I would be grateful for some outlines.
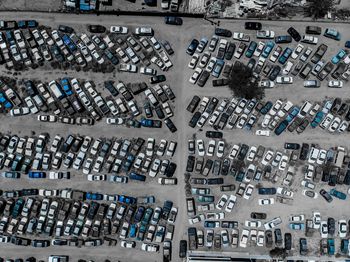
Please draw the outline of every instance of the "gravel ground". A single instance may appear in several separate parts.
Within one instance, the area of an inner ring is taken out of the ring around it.
[[[116,23],[133,27],[140,25],[150,25],[155,29],[157,38],[169,40],[175,51],[174,68],[167,73],[168,84],[172,87],[177,97],[175,104],[175,123],[179,130],[175,135],[171,135],[165,128],[161,130],[116,128],[107,126],[102,122],[91,128],[85,128],[60,124],[45,125],[37,123],[34,116],[14,119],[7,117],[1,116],[0,132],[4,133],[8,132],[29,135],[33,131],[39,133],[44,130],[50,133],[52,138],[56,133],[65,136],[71,133],[87,134],[94,137],[153,137],[157,139],[164,138],[178,141],[178,145],[175,160],[178,165],[177,174],[179,185],[173,188],[159,186],[154,183],[147,183],[147,187],[141,186],[136,183],[125,186],[105,183],[89,183],[80,179],[77,174],[71,181],[63,182],[58,185],[62,188],[68,186],[85,190],[102,191],[107,193],[120,192],[130,195],[138,196],[149,193],[154,194],[160,203],[165,199],[171,199],[180,208],[176,223],[176,230],[173,242],[173,261],[178,261],[178,243],[180,239],[186,239],[188,222],[184,202],[185,198],[184,185],[182,178],[185,168],[187,152],[187,139],[197,131],[186,126],[191,115],[184,110],[194,94],[221,97],[230,97],[230,92],[225,88],[212,88],[209,80],[205,88],[190,85],[188,80],[192,73],[187,67],[190,57],[185,54],[185,49],[192,38],[209,37],[213,34],[213,28],[210,24],[199,19],[184,19],[183,27],[172,27],[164,25],[162,18],[148,17],[119,17],[117,22],[113,16],[96,16],[90,15],[82,16],[58,14],[56,15],[32,13],[28,15],[17,13],[18,17],[35,18],[41,23],[52,26],[63,23],[73,26],[79,33],[87,23],[98,23],[108,26]],[[286,221],[289,214],[303,213],[310,217],[312,212],[318,209],[323,217],[332,216],[338,219],[348,216],[350,207],[337,200],[331,205],[326,204],[320,197],[316,200],[306,199],[301,194],[301,188],[296,186],[296,194],[293,207],[279,204],[263,209],[257,205],[258,196],[254,192],[250,201],[239,201],[235,212],[230,215],[228,219],[242,222],[249,217],[250,212],[266,210],[270,218],[280,216]],[[122,250],[118,247],[81,248],[81,249],[51,247],[41,250],[6,245],[6,249],[0,247],[0,256],[12,257],[17,256],[23,257],[35,254],[39,258],[44,258],[51,254],[69,254],[74,262],[79,258],[101,260],[105,258],[123,261],[161,261],[160,254],[148,254],[135,250],[130,251]],[[278,137],[260,138],[248,132],[234,130],[224,132],[224,137],[228,144],[242,142],[252,145],[261,144],[276,149],[282,149],[284,142],[313,142],[325,147],[335,146],[341,144],[350,148],[349,135],[329,135],[319,129],[313,130],[307,129],[302,135],[297,135],[286,133]],[[287,99],[298,104],[307,99],[313,101],[320,101],[328,97],[349,97],[349,88],[347,83],[341,90],[329,89],[323,85],[319,90],[303,89],[302,82],[299,78],[294,84],[266,91],[266,100]],[[30,77],[45,80],[49,80],[63,76],[77,77],[92,80],[99,84],[107,78],[129,82],[146,80],[146,77],[125,73],[118,73],[107,75],[89,72],[87,73],[70,71],[66,72],[54,71],[44,66],[41,70],[27,71],[20,74],[17,78],[26,78]],[[285,34],[285,30],[292,24],[297,29],[301,31],[305,27],[305,23],[293,22],[278,22],[270,21],[263,23],[265,28],[273,30],[278,34]],[[23,179],[19,184],[7,182],[3,183],[2,189],[22,188],[28,185],[49,188],[54,188],[59,184],[51,181],[34,182]],[[344,43],[322,38],[329,47],[327,58],[335,54]],[[266,248],[254,248],[242,250],[240,254],[250,257],[266,255]],[[221,26],[235,31],[243,31],[243,21],[222,21]],[[350,33],[347,29],[348,24],[327,24],[321,23],[322,27],[336,27],[343,35],[344,39],[350,39]],[[319,235],[315,233],[315,237],[310,242],[315,248],[318,244]],[[3,19],[15,19],[14,14],[2,13]],[[293,254],[297,256],[298,246],[295,241]],[[196,136],[204,138],[205,127],[203,132],[198,132]],[[294,232],[292,237],[296,240],[301,235]],[[220,196],[218,189],[214,189],[216,198]],[[287,224],[282,224],[283,233],[287,228]],[[226,183],[232,182],[228,177]],[[341,191],[345,191],[344,187],[340,187]],[[225,250],[230,252],[235,250]]]

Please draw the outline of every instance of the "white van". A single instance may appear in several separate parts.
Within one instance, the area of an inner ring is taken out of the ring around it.
[[[314,104],[312,104],[308,101],[306,101],[301,108],[298,114],[298,117],[303,118],[306,116],[311,109],[313,105]]]

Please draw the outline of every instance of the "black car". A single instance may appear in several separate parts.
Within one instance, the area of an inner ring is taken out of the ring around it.
[[[181,258],[185,258],[187,255],[187,241],[185,240],[180,240],[179,247],[179,257]]]
[[[272,232],[271,230],[267,230],[265,233],[265,240],[266,246],[267,248],[271,248],[273,243],[273,239]]]
[[[74,29],[71,27],[64,25],[59,25],[58,30],[64,33],[71,34],[74,32]]]
[[[197,39],[193,39],[189,45],[186,51],[187,54],[192,55],[193,55],[196,49],[199,44],[199,41]]]
[[[156,105],[158,106],[154,107],[154,109],[159,119],[161,119],[165,118],[164,112],[163,111],[160,105]]]
[[[335,99],[332,104],[330,111],[333,113],[335,113],[339,110],[341,105],[341,100],[342,102],[341,98],[335,98]]]
[[[223,137],[223,133],[219,131],[206,131],[206,137],[211,138],[221,138]]]
[[[326,190],[322,189],[321,188],[320,193],[328,203],[332,202],[333,198]]]
[[[229,80],[227,79],[214,79],[213,81],[212,79],[212,84],[214,87],[217,86],[225,86],[229,84]]]
[[[186,110],[192,113],[193,113],[196,108],[198,105],[200,101],[200,98],[199,97],[195,95],[190,102],[187,107]]]
[[[229,43],[226,49],[226,51],[224,57],[227,60],[231,60],[232,58],[236,47],[234,43],[230,42]]]
[[[231,162],[229,158],[225,158],[222,165],[221,171],[221,175],[225,176],[228,175],[229,170]]]
[[[308,250],[307,246],[307,242],[306,238],[300,238],[299,243],[300,241],[300,255],[307,255]]]
[[[186,171],[189,172],[193,172],[194,167],[195,163],[195,157],[193,156],[188,156],[187,160]]]
[[[151,84],[155,84],[166,81],[166,79],[165,75],[156,75],[158,76],[154,76],[150,78],[150,82]]]
[[[191,120],[190,120],[188,125],[193,128],[195,127],[201,116],[201,114],[198,110],[192,117]]]
[[[328,235],[329,233],[332,237],[335,233],[335,222],[334,218],[330,217],[329,217],[327,221],[328,231]]]
[[[291,27],[287,30],[287,31],[296,42],[299,42],[301,40],[301,36],[297,30],[295,28]]]
[[[289,233],[285,233],[284,238],[284,246],[286,250],[291,250],[292,246],[292,235]]]
[[[176,170],[177,165],[175,163],[171,162],[167,167],[165,170],[164,175],[167,177],[172,177],[174,174]]]
[[[107,30],[106,29],[104,26],[100,25],[89,25],[88,28],[89,32],[94,33],[103,33]]]
[[[232,36],[232,32],[230,30],[221,28],[215,28],[215,35],[225,37],[230,37]]]
[[[266,213],[254,212],[251,213],[251,218],[254,219],[266,219],[267,216]]]
[[[259,22],[245,22],[245,29],[248,30],[261,30],[262,26],[263,25]]]
[[[309,144],[303,143],[301,149],[299,159],[302,160],[306,160],[309,150],[309,146],[310,148]]]
[[[207,70],[203,70],[203,71],[198,80],[197,83],[198,86],[203,87],[206,83],[210,75],[210,74]]]
[[[276,64],[273,68],[272,72],[270,73],[269,78],[271,81],[274,81],[277,77],[279,74],[281,70],[281,67],[277,65]]]
[[[152,118],[153,116],[153,112],[150,104],[147,100],[144,104],[144,110],[147,118]]]
[[[281,229],[278,228],[274,230],[275,240],[276,245],[280,246],[281,244],[282,246],[283,241]]]
[[[178,130],[177,129],[173,122],[170,118],[168,118],[164,120],[165,123],[169,130],[173,133],[174,133]]]
[[[321,27],[315,26],[307,26],[305,30],[306,34],[311,34],[320,35],[322,31]]]
[[[170,55],[174,54],[174,51],[171,46],[169,42],[165,40],[164,40],[162,41],[161,42],[161,43],[163,46],[166,52]]]
[[[300,148],[300,144],[296,143],[290,143],[286,142],[284,145],[284,148],[287,149],[298,150]]]
[[[166,16],[165,19],[165,24],[174,25],[179,25],[179,26],[183,24],[183,20],[179,17],[171,16]]]
[[[236,187],[235,186],[234,184],[230,184],[228,185],[224,185],[220,186],[220,191],[224,192],[229,191],[234,191]]]
[[[242,144],[238,154],[237,157],[238,160],[242,160],[243,161],[247,154],[249,149],[249,146],[245,144]]]
[[[209,185],[214,185],[223,184],[224,182],[223,178],[211,178],[207,179],[208,186]]]

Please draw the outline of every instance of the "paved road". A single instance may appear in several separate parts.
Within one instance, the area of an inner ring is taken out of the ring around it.
[[[85,24],[99,23],[107,26],[114,24],[127,25],[133,27],[141,25],[150,25],[156,30],[156,37],[169,40],[175,49],[174,69],[167,73],[168,82],[175,92],[177,99],[175,105],[175,123],[179,130],[175,135],[171,135],[166,129],[158,130],[147,130],[147,133],[136,129],[114,128],[100,123],[90,128],[72,127],[59,124],[51,125],[38,124],[33,117],[29,117],[14,119],[0,117],[1,121],[0,131],[30,135],[32,131],[39,133],[46,129],[52,137],[56,134],[65,135],[70,133],[88,135],[95,137],[150,137],[172,139],[179,141],[175,160],[178,164],[177,176],[180,184],[176,187],[163,187],[150,183],[145,187],[135,183],[124,186],[105,183],[90,183],[83,181],[77,176],[68,182],[36,182],[35,186],[43,186],[48,188],[72,186],[81,189],[104,191],[108,193],[117,192],[138,196],[146,194],[155,194],[160,204],[165,199],[172,199],[179,208],[174,241],[173,261],[178,261],[178,243],[180,239],[186,239],[187,216],[186,214],[183,175],[185,168],[187,152],[187,139],[192,136],[195,131],[186,125],[191,116],[184,110],[194,94],[200,95],[215,96],[221,98],[230,97],[230,92],[225,88],[216,89],[208,86],[204,88],[192,87],[188,80],[193,71],[186,68],[190,58],[185,54],[185,50],[191,38],[204,36],[211,37],[214,28],[207,22],[197,19],[184,19],[183,27],[173,27],[164,25],[162,18],[154,17],[121,17],[88,15],[42,14],[31,13],[27,15],[20,13],[1,13],[3,19],[30,18],[37,19],[40,23],[53,26],[64,23],[72,26],[79,32],[84,29]],[[83,248],[79,249],[67,248],[55,248],[51,247],[40,251],[30,248],[20,248],[10,245],[0,249],[0,256],[19,256],[36,255],[39,259],[51,254],[69,254],[75,261],[79,258],[94,259],[99,262],[104,258],[123,261],[160,261],[160,255],[152,255],[135,251],[122,250],[117,247]],[[225,139],[229,144],[244,142],[250,145],[259,143],[269,147],[281,149],[285,141],[305,141],[318,143],[324,146],[333,146],[341,144],[349,146],[348,135],[338,136],[329,136],[319,130],[312,132],[308,130],[299,136],[287,134],[278,137],[262,139],[244,131],[225,131]],[[348,86],[338,90],[333,90],[323,87],[318,90],[307,90],[302,87],[302,82],[298,80],[292,85],[273,89],[266,92],[266,99],[273,100],[280,98],[287,98],[296,104],[308,99],[319,101],[324,100],[326,96],[332,97],[336,96],[349,97],[349,90]],[[321,210],[322,214],[337,214],[337,218],[349,214],[349,207],[338,204],[330,206],[321,201],[315,202],[303,199],[299,191],[299,196],[295,199],[296,205],[285,207],[280,205],[276,208],[269,208],[270,217],[280,215],[287,219],[287,214],[305,212],[309,215],[314,208]],[[54,71],[45,66],[40,70],[24,72],[18,75],[18,79],[32,77],[44,80],[51,80],[65,75],[88,79],[93,79],[96,83],[100,84],[107,78],[132,82],[145,80],[145,77],[122,73],[107,75],[92,73],[76,73],[72,71],[65,73]],[[281,35],[290,24],[300,30],[306,25],[300,22],[283,22],[265,21],[263,25]],[[254,209],[261,210],[256,203],[249,202],[250,207],[246,209],[246,203],[238,203],[237,212],[228,219],[243,221],[249,217],[249,213]],[[242,31],[243,21],[222,21],[222,26],[233,31]],[[326,24],[335,27],[342,32],[344,38],[350,39],[350,32],[345,24]],[[24,181],[20,185],[9,182],[3,183],[3,188],[19,188],[35,182]],[[340,45],[331,40],[325,40],[330,46],[329,55],[334,54],[339,49]],[[258,254],[265,254],[267,250],[255,248],[254,252]],[[196,136],[203,137],[203,132],[199,132]],[[257,197],[253,196],[252,201],[257,202]],[[214,189],[216,196],[220,195],[218,191]],[[315,239],[315,247],[319,239]]]

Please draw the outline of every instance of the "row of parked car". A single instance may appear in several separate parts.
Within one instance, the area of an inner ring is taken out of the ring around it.
[[[318,78],[309,80],[304,82],[304,86],[310,88],[315,88],[320,86],[320,81],[322,81],[335,69],[331,76],[336,79],[329,81],[329,87],[339,88],[343,86],[343,82],[341,79],[347,80],[350,75],[350,57],[347,53],[346,49],[341,49],[332,57],[331,61],[326,62],[323,58],[329,46],[322,44],[318,46],[313,55],[311,55],[314,50],[309,46],[305,48],[305,44],[316,45],[319,39],[315,35],[321,34],[321,28],[317,27],[306,27],[306,34],[302,38],[298,32],[292,27],[287,30],[290,35],[275,37],[275,32],[270,30],[263,30],[262,31],[260,26],[255,36],[260,40],[258,43],[252,40],[248,34],[237,32],[233,33],[226,29],[216,28],[215,33],[210,40],[204,36],[199,40],[193,39],[187,49],[186,53],[193,56],[187,66],[195,71],[189,80],[191,84],[198,84],[201,88],[205,85],[211,73],[216,79],[223,75],[223,79],[217,79],[213,80],[213,85],[218,86],[227,85],[229,77],[234,66],[242,66],[244,64],[237,62],[233,65],[224,61],[234,58],[239,59],[245,54],[245,57],[249,59],[247,66],[253,72],[253,76],[257,78],[267,78],[260,81],[260,85],[266,88],[271,88],[278,84],[289,84],[293,83],[293,76],[286,76],[291,72],[294,76],[298,75],[303,79],[308,79],[311,73]],[[293,39],[297,42],[301,41],[304,44],[298,44],[295,49],[287,47],[283,50],[282,46],[277,44],[291,43]],[[332,36],[340,34],[334,29],[326,29],[324,36],[332,38]],[[230,42],[225,38],[230,37],[241,42],[236,46],[235,42]],[[218,49],[216,55],[212,54],[218,45]],[[281,65],[273,65],[278,61]],[[291,62],[298,59],[298,62]],[[263,42],[261,39],[268,40]],[[208,51],[205,50],[208,45]],[[310,56],[310,62],[307,61]],[[220,39],[219,36],[224,37]]]
[[[176,142],[163,139],[157,144],[155,138],[148,138],[147,141],[141,138],[130,140],[126,139],[122,140],[116,139],[94,139],[88,136],[83,137],[79,136],[70,135],[64,139],[64,138],[57,134],[52,140],[50,146],[48,135],[42,134],[37,137],[23,137],[4,135],[0,138],[0,168],[7,170],[2,176],[9,178],[19,178],[21,173],[27,173],[29,178],[46,178],[46,171],[52,170],[69,169],[81,170],[86,175],[88,180],[95,181],[106,180],[107,176],[100,173],[103,171],[114,174],[108,177],[111,183],[127,183],[129,179],[139,181],[145,181],[147,176],[142,173],[147,173],[151,177],[155,177],[159,174],[158,182],[161,184],[176,184],[177,180],[174,176],[177,165],[168,159],[160,160],[164,156],[170,158],[174,156],[177,146]],[[48,177],[54,179],[70,178],[70,172],[55,172],[49,172]],[[120,175],[120,173],[127,173],[128,175]]]
[[[300,107],[295,105],[290,101],[284,101],[279,99],[274,103],[270,101],[264,102],[259,102],[254,99],[250,100],[233,98],[230,100],[224,98],[221,102],[215,97],[202,97],[194,96],[188,105],[186,110],[191,113],[195,112],[192,116],[188,125],[193,128],[197,127],[200,128],[207,124],[215,129],[222,129],[226,128],[231,129],[236,128],[248,130],[252,130],[256,124],[263,128],[256,131],[256,135],[265,136],[270,136],[270,131],[273,131],[275,135],[279,135],[286,130],[291,132],[296,131],[298,134],[303,132],[309,125],[313,128],[320,127],[330,133],[341,133],[349,131],[350,110],[346,101],[342,102],[341,98],[337,98],[319,103],[315,102],[305,101]],[[261,123],[258,123],[261,116],[263,118]]]
[[[158,84],[148,88],[146,83],[125,84],[121,81],[115,85],[110,80],[105,83],[106,89],[110,91],[111,96],[107,97],[103,97],[92,81],[80,82],[76,79],[64,78],[60,80],[53,80],[47,85],[41,82],[36,84],[30,80],[24,82],[24,103],[14,88],[12,88],[4,81],[0,81],[0,87],[2,92],[0,92],[0,102],[4,110],[10,110],[11,116],[21,116],[29,114],[36,114],[40,112],[53,112],[55,115],[39,115],[38,120],[44,122],[59,122],[69,124],[91,125],[96,121],[100,120],[104,116],[108,117],[107,124],[123,124],[127,122],[129,126],[161,127],[163,122],[157,120],[149,119],[156,115],[160,119],[165,119],[164,122],[174,130],[174,125],[170,118],[174,115],[172,108],[171,103],[175,98],[173,91],[168,85],[162,85]],[[136,95],[144,93],[146,100],[143,105],[145,116],[139,121],[132,119],[141,115],[142,111],[136,101]],[[128,115],[133,118],[128,120],[119,116]]]
[[[105,34],[106,30],[103,26],[88,26],[90,32],[95,33],[92,35],[84,34],[78,34],[69,26],[61,25],[55,30],[40,25],[39,28],[36,23],[29,28],[22,28],[12,27],[0,33],[0,47],[1,49],[0,62],[10,68],[17,66],[32,67],[34,68],[46,62],[55,61],[62,63],[66,62],[77,65],[82,68],[95,65],[105,65],[109,64],[113,66],[119,65],[119,70],[133,72],[137,71],[137,65],[140,61],[145,65],[140,68],[140,73],[156,76],[156,70],[150,67],[151,63],[164,71],[168,70],[172,65],[169,55],[173,55],[174,51],[168,41],[163,41],[159,42],[154,36],[154,32],[152,28],[148,27],[137,27],[131,36],[129,33],[129,28],[122,26],[111,26],[109,33]]]
[[[100,204],[94,201],[89,202],[85,202],[77,200],[72,201],[57,197],[40,199],[36,197],[26,197],[28,198],[6,199],[8,200],[1,199],[1,211],[0,230],[2,243],[11,243],[19,245],[31,245],[35,247],[60,246],[70,245],[73,246],[98,246],[106,242],[110,245],[116,245],[117,239],[113,236],[117,236],[121,241],[121,246],[127,248],[135,248],[137,240],[147,242],[141,246],[143,250],[145,246],[148,252],[148,245],[155,247],[166,239],[171,242],[174,231],[174,225],[177,213],[177,209],[171,201],[165,201],[163,207],[158,207],[152,208],[149,205],[155,202],[155,197],[150,197],[140,198],[139,205],[135,203],[123,204],[115,202]],[[32,240],[21,236],[31,236],[34,235],[46,235],[50,237],[55,237],[51,240],[43,239]],[[18,244],[15,240],[16,236],[21,240]],[[142,203],[147,204],[149,207],[144,207]],[[159,244],[150,244],[153,241]]]

